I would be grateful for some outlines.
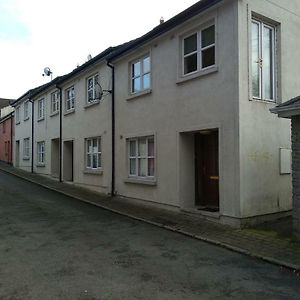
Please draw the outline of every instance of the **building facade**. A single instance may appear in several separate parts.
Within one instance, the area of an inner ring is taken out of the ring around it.
[[[13,131],[13,123],[14,121],[13,114],[12,112],[0,119],[0,161],[10,164],[12,164],[12,151]]]
[[[34,104],[33,171],[103,193],[109,193],[168,208],[191,212],[222,223],[240,226],[276,218],[289,214],[292,208],[291,171],[281,172],[284,157],[281,153],[290,151],[290,121],[280,120],[268,110],[300,93],[296,75],[300,67],[299,52],[300,37],[297,33],[300,26],[300,19],[295,15],[300,13],[300,4],[297,0],[289,1],[282,7],[282,1],[240,0],[202,0],[173,18],[137,39],[114,48],[109,48],[90,61],[64,76],[55,80],[31,95]],[[16,152],[17,147],[17,128],[16,124]]]

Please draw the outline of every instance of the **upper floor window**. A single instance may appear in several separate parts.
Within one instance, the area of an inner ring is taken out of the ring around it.
[[[56,91],[51,94],[51,114],[57,113],[59,110],[59,101],[60,95],[59,91]]]
[[[131,93],[137,93],[151,88],[151,65],[150,58],[149,54],[135,61],[131,64]]]
[[[130,177],[153,178],[155,175],[155,155],[154,140],[154,136],[150,136],[146,137],[142,137],[130,139],[127,141],[128,147],[128,165],[129,169],[128,172]]]
[[[65,109],[67,112],[74,109],[75,107],[75,89],[73,85],[72,87],[68,88],[65,93]]]
[[[211,67],[215,65],[215,25],[211,25],[211,26],[199,31],[192,34],[188,36],[183,39],[183,74],[186,75],[192,73]]]
[[[275,50],[275,27],[264,23],[253,18],[252,23],[252,55],[251,59],[252,67],[252,90],[253,98],[270,101],[275,101],[275,67],[276,63]]]
[[[87,102],[90,103],[96,102],[98,99],[96,97],[96,92],[98,81],[98,76],[97,74],[93,76],[88,78],[87,81]]]
[[[24,120],[30,119],[29,118],[29,101],[25,101],[27,102],[24,102]]]
[[[39,120],[43,119],[45,114],[45,110],[44,99],[40,99],[39,101],[38,99],[38,120]]]
[[[86,168],[91,169],[100,169],[101,167],[101,160],[102,162],[101,156],[102,152],[101,151],[101,138],[99,137],[95,138],[90,138],[86,139]]]
[[[16,124],[19,124],[20,122],[20,107],[17,107],[16,110]]]

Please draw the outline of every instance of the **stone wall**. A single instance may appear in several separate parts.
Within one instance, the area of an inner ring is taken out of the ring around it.
[[[295,234],[300,240],[300,116],[296,116],[292,118],[292,156],[293,186],[293,212],[294,224]]]

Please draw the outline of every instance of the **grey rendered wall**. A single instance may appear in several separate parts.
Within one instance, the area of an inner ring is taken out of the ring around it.
[[[292,118],[292,157],[293,161],[292,165],[293,175],[293,218],[295,234],[300,240],[300,117],[298,116],[297,116]]]
[[[116,189],[118,194],[125,196],[181,208],[193,206],[195,199],[194,184],[193,143],[192,132],[212,128],[218,128],[220,135],[220,212],[222,216],[239,217],[240,212],[239,203],[239,185],[238,172],[239,168],[238,113],[238,70],[237,65],[238,59],[237,48],[237,1],[224,1],[222,6],[216,7],[202,15],[190,20],[183,25],[116,62]],[[204,24],[210,19],[215,19],[217,38],[217,67],[215,71],[207,75],[188,80],[182,80],[179,73],[180,57],[180,40],[182,35]],[[156,141],[156,175],[157,183],[153,186],[127,182],[126,138],[149,135],[154,133]],[[152,88],[151,93],[135,98],[129,96],[129,62],[149,52],[151,53],[152,67]]]
[[[241,0],[239,4],[239,80],[240,134],[240,156],[241,164],[240,168],[241,186],[241,216],[246,217],[275,213],[290,210],[292,206],[291,179],[291,175],[280,175],[279,168],[279,147],[290,148],[290,120],[280,119],[268,110],[277,104],[252,100],[250,76],[251,72],[250,61],[250,50],[251,14],[253,13],[278,23],[277,30],[278,87],[277,92],[277,102],[286,101],[300,93],[299,81],[297,77],[300,68],[299,51],[300,37],[299,33],[300,23],[300,18],[294,15],[293,12],[300,14],[300,2],[296,0],[288,1],[274,0],[270,1],[262,0]]]

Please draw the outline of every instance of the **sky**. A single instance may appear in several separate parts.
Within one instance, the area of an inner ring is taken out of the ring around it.
[[[30,89],[48,82],[51,78],[42,76],[44,67],[49,67],[53,73],[53,78],[67,73],[86,62],[89,54],[93,57],[110,46],[115,46],[140,36],[157,26],[161,17],[166,21],[198,1],[194,0],[155,0],[151,1],[141,0],[112,0],[106,1],[98,0],[0,0],[0,98],[16,99]]]

